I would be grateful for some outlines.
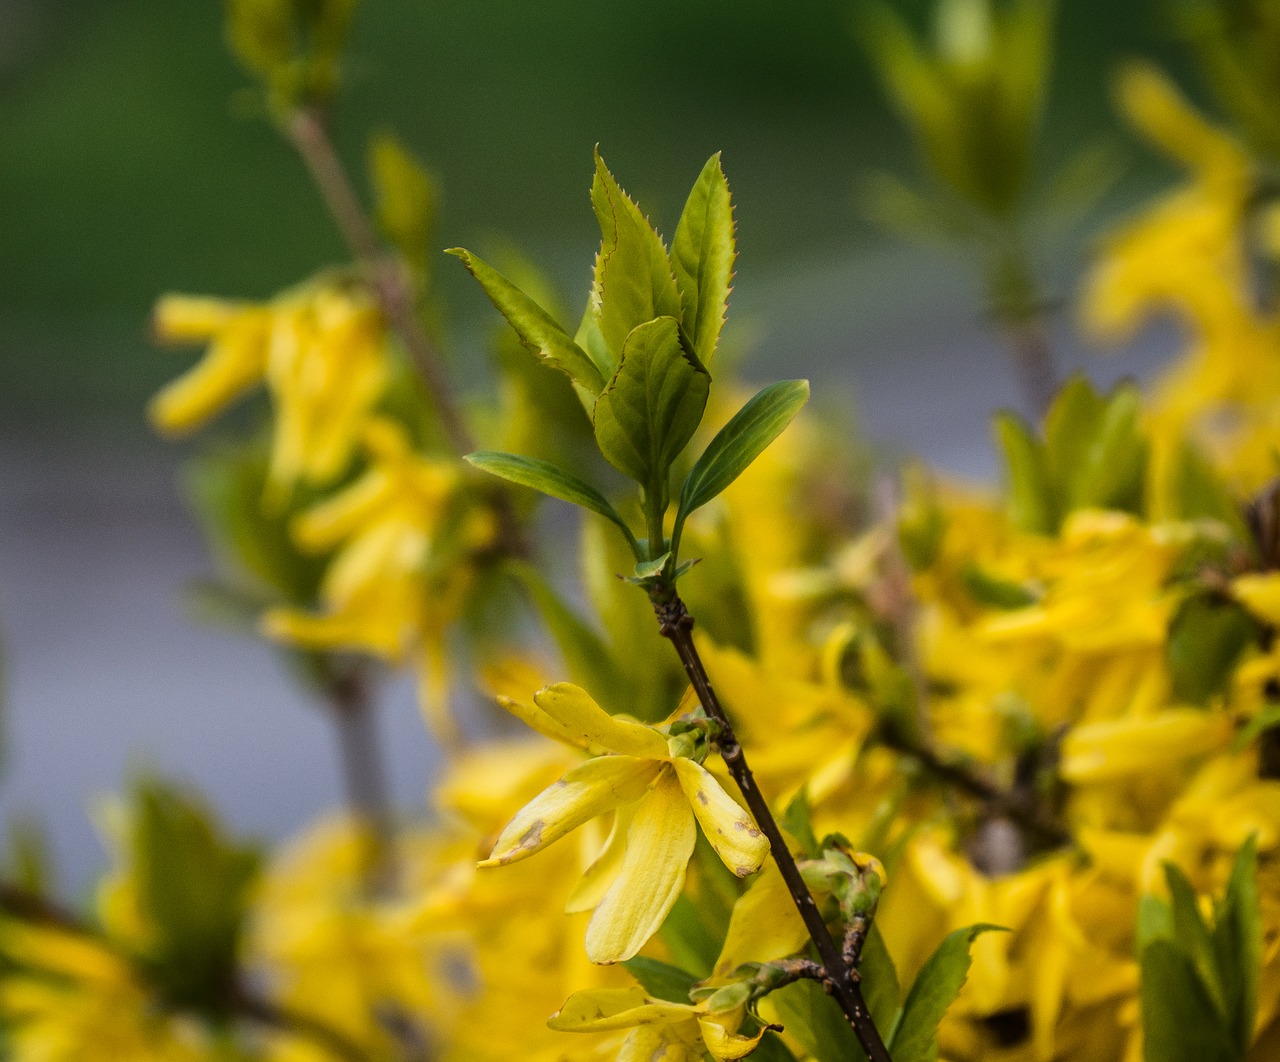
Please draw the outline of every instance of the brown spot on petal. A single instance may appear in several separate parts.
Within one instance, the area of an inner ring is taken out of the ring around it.
[[[754,868],[747,866],[739,866],[734,868],[734,873],[739,877],[746,877],[754,873]]]
[[[519,852],[536,848],[540,844],[543,831],[546,825],[544,820],[536,819],[521,837],[515,849],[507,859],[513,858]]]
[[[699,790],[697,793],[697,798],[700,803],[705,806],[710,802],[708,798],[704,791]]]

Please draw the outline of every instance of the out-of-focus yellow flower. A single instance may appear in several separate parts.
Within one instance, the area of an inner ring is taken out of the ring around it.
[[[753,821],[702,765],[669,749],[668,738],[658,729],[607,714],[582,688],[560,683],[537,692],[532,705],[508,704],[509,708],[538,731],[568,744],[607,751],[574,768],[524,807],[502,832],[484,866],[501,866],[528,857],[602,814],[617,812],[612,833],[599,857],[586,872],[571,901],[570,910],[595,909],[586,937],[587,954],[593,962],[608,964],[632,958],[662,924],[684,886],[686,867],[693,852],[698,824],[722,861],[737,875],[746,876],[761,868],[769,845]]]
[[[276,608],[264,615],[263,628],[272,637],[307,648],[362,650],[397,664],[412,655],[420,672],[420,699],[437,734],[452,735],[454,726],[448,712],[447,630],[459,613],[471,584],[472,570],[466,559],[467,551],[482,549],[494,536],[493,515],[477,508],[464,513],[457,561],[441,566],[432,565],[433,551],[444,522],[458,502],[459,472],[454,464],[416,454],[403,430],[391,421],[375,417],[364,426],[363,437],[371,467],[349,487],[297,518],[294,534],[301,546],[318,553],[336,549],[320,590],[326,611],[318,615],[291,608]]]
[[[574,993],[548,1022],[550,1029],[567,1032],[605,1032],[631,1030],[622,1046],[618,1059],[660,1059],[664,1062],[700,1062],[708,1052],[716,1060],[731,1060],[744,1058],[755,1050],[764,1034],[764,1028],[754,1036],[736,1035],[744,1014],[744,1006],[721,1012],[709,1013],[706,1004],[692,1005],[651,999],[639,988],[586,990]]]
[[[6,920],[0,928],[0,954],[16,967],[0,981],[0,1013],[11,1035],[7,1047],[14,1062],[117,1062],[123,1058],[143,1062],[193,1062],[214,1057],[213,1047],[197,1022],[163,1013],[128,964],[98,941],[67,931]]]
[[[1207,123],[1160,72],[1143,63],[1127,67],[1118,83],[1121,107],[1142,134],[1191,172],[1191,183],[1164,198],[1108,241],[1087,289],[1084,304],[1087,323],[1105,336],[1124,335],[1154,309],[1171,308],[1188,315],[1201,327],[1237,314],[1248,287],[1239,248],[1243,214],[1252,189],[1253,168],[1247,153],[1231,136]]]
[[[382,315],[367,293],[353,286],[317,281],[262,305],[176,295],[166,296],[157,305],[154,318],[157,337],[168,343],[209,343],[204,357],[194,368],[157,394],[150,405],[151,420],[164,432],[174,434],[194,431],[257,385],[266,384],[275,409],[270,481],[277,490],[285,490],[298,481],[326,484],[342,473],[351,459],[364,422],[383,393],[387,379],[387,335]]]

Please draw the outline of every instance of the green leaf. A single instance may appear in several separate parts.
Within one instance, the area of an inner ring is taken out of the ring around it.
[[[149,930],[138,958],[169,1004],[215,1015],[225,1006],[236,975],[236,959],[251,887],[261,862],[255,849],[236,846],[226,839],[208,811],[193,796],[155,781],[139,783],[129,809],[130,851],[138,892],[139,915]]]
[[[671,259],[684,310],[682,320],[697,355],[704,365],[710,365],[724,323],[736,255],[734,218],[729,187],[721,166],[721,157],[719,153],[709,159],[690,193],[677,227],[672,245]]]
[[[1008,508],[1011,521],[1020,529],[1032,533],[1049,534],[1056,530],[1058,520],[1049,479],[1044,449],[1023,421],[1012,413],[1002,412],[996,414],[993,421],[997,442],[1004,455]]]
[[[779,382],[765,387],[746,403],[716,435],[693,466],[682,487],[673,543],[678,543],[679,529],[690,514],[716,497],[735,481],[757,457],[779,436],[808,400],[810,386],[806,380]]]
[[[1280,725],[1280,703],[1270,703],[1263,706],[1237,734],[1232,745],[1232,754],[1238,753],[1267,731]]]
[[[633,581],[638,582],[646,582],[660,576],[667,566],[672,556],[671,552],[667,551],[659,557],[649,560],[638,562],[635,567]]]
[[[1183,873],[1173,863],[1164,863],[1164,871],[1171,898],[1171,911],[1173,926],[1173,935],[1185,957],[1189,959],[1220,1016],[1225,1020],[1227,1016],[1222,985],[1218,971],[1209,929],[1201,913],[1195,891]]]
[[[858,967],[865,1000],[874,1023],[882,1032],[893,1027],[901,1005],[901,991],[896,966],[891,957],[878,926],[872,921],[863,949]]]
[[[1105,408],[1105,402],[1083,374],[1076,373],[1062,386],[1046,414],[1044,422],[1044,452],[1048,478],[1056,489],[1062,511],[1068,512],[1077,507],[1084,467],[1085,454],[1096,433]]]
[[[1256,1018],[1263,940],[1257,881],[1256,838],[1251,836],[1238,853],[1224,898],[1215,907],[1215,923],[1212,935],[1212,944],[1231,1036],[1242,1056],[1248,1053]]]
[[[1076,474],[1072,500],[1072,508],[1092,507],[1137,512],[1140,508],[1142,487],[1147,456],[1147,445],[1141,428],[1141,394],[1135,385],[1119,385],[1107,400],[1093,439],[1083,456]]]
[[[644,955],[639,955],[622,964],[652,998],[687,1004],[690,998],[690,991],[698,981],[697,977],[678,967]]]
[[[1191,963],[1171,941],[1157,939],[1144,949],[1141,956],[1141,996],[1143,1027],[1144,1059],[1148,1062],[1238,1062],[1243,1057],[1232,1043],[1210,998]]]
[[[1185,601],[1174,617],[1170,629],[1166,652],[1175,697],[1187,703],[1202,705],[1224,690],[1241,655],[1257,634],[1256,624],[1242,607],[1229,599],[1213,594],[1200,594]]]
[[[678,966],[695,972],[699,979],[709,977],[720,950],[720,940],[710,932],[702,917],[699,906],[692,901],[687,893],[681,893],[659,931],[660,938],[667,947]]]
[[[776,1009],[779,1021],[785,1028],[786,1032],[814,1062],[849,1062],[866,1057],[836,1001],[826,994],[815,981],[804,979],[770,994],[769,999]]]
[[[622,530],[630,542],[635,543],[632,533],[624,520],[600,492],[568,471],[539,459],[492,451],[477,451],[463,458],[473,466],[495,476],[581,507],[608,519]]]
[[[1157,940],[1175,941],[1173,917],[1171,906],[1156,896],[1148,894],[1140,898],[1136,939],[1136,949],[1139,956],[1148,944]]]
[[[937,1055],[937,1032],[945,1013],[957,997],[966,979],[971,963],[970,949],[974,940],[985,931],[1003,931],[1003,927],[987,924],[978,924],[952,932],[947,936],[922,967],[909,992],[900,1016],[886,1042],[895,1062],[933,1062]]]
[[[666,249],[661,239],[635,204],[618,185],[597,151],[591,198],[602,232],[602,246],[596,261],[591,306],[604,342],[615,365],[633,328],[659,317],[682,318],[683,308]]]
[[[664,496],[669,467],[698,428],[708,398],[710,377],[699,361],[682,346],[677,319],[665,315],[635,327],[622,346],[622,361],[594,406],[593,423],[597,442],[605,459],[648,491],[655,488]]]
[[[1038,595],[1022,584],[994,576],[975,564],[968,564],[961,571],[961,578],[966,588],[975,601],[980,604],[1002,609],[1016,609],[1025,607],[1038,601]]]
[[[421,275],[427,272],[428,252],[436,219],[439,198],[436,181],[421,163],[391,133],[380,133],[370,139],[368,165],[375,197],[376,215],[379,226],[388,239]]]
[[[453,248],[445,252],[459,258],[479,283],[495,307],[507,320],[525,345],[539,358],[568,375],[571,380],[591,396],[599,395],[605,384],[604,376],[588,354],[565,332],[545,310],[502,275],[477,256],[462,248]]]
[[[790,801],[779,819],[779,824],[792,838],[800,843],[805,854],[813,860],[821,856],[821,847],[812,826],[807,786],[802,787]]]
[[[1190,440],[1184,440],[1179,447],[1173,460],[1169,487],[1176,510],[1176,516],[1182,520],[1210,519],[1217,520],[1226,526],[1237,540],[1247,541],[1247,532],[1230,490],[1212,466]]]

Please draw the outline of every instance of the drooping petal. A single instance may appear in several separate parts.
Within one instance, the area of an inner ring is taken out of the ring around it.
[[[266,316],[257,312],[249,312],[231,322],[213,341],[201,361],[185,374],[165,387],[151,400],[148,409],[151,420],[160,431],[170,434],[178,434],[196,429],[262,381],[265,369]]]
[[[693,1006],[670,1002],[650,1000],[642,989],[635,987],[616,989],[594,989],[575,992],[547,1022],[549,1029],[566,1032],[599,1032],[646,1026],[659,1026],[692,1019],[696,1012]]]
[[[545,688],[534,695],[535,704],[567,729],[583,740],[624,755],[655,759],[666,759],[668,755],[667,743],[664,737],[651,727],[609,715],[582,688],[566,683],[559,683]]]
[[[1061,775],[1074,783],[1098,782],[1156,770],[1173,768],[1189,758],[1225,747],[1230,741],[1234,727],[1228,715],[1187,708],[1174,708],[1156,713],[1148,717],[1112,719],[1077,726],[1068,733],[1062,743]]]
[[[734,1060],[743,1058],[755,1051],[767,1029],[763,1028],[753,1037],[740,1036],[732,1032],[713,1017],[699,1017],[698,1022],[704,1044],[713,1057],[718,1060]]]
[[[535,705],[528,704],[517,698],[501,695],[496,698],[500,706],[535,731],[560,742],[578,748],[586,748],[587,742]]]
[[[499,837],[489,858],[477,864],[483,867],[503,865],[528,857],[594,817],[639,798],[661,770],[661,764],[620,755],[593,759],[571,770],[517,813]]]
[[[638,804],[623,805],[617,810],[611,832],[603,848],[580,878],[566,903],[565,912],[571,914],[591,910],[599,904],[620,871],[625,856],[627,835]]]
[[[757,871],[768,854],[769,844],[748,812],[734,801],[707,770],[695,762],[685,758],[676,758],[673,762],[680,785],[706,837],[721,859],[737,876],[744,877]]]
[[[693,815],[675,776],[667,770],[639,805],[628,834],[626,852],[620,872],[591,919],[586,936],[586,951],[591,961],[600,964],[616,963],[632,958],[660,927],[683,888],[688,860],[693,853],[697,831]]]
[[[714,969],[714,976],[725,976],[746,962],[769,962],[795,954],[807,944],[809,935],[776,864],[770,863],[734,905],[723,945]]]

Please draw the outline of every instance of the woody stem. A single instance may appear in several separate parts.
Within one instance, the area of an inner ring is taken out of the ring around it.
[[[348,805],[359,827],[363,851],[363,866],[367,892],[372,897],[386,893],[394,881],[394,822],[384,757],[378,738],[375,706],[370,683],[371,676],[368,666],[357,665],[331,676],[328,685],[328,695],[337,732]]]
[[[770,807],[760,791],[726,713],[718,699],[692,637],[693,620],[673,586],[656,586],[651,592],[651,600],[660,625],[660,633],[672,643],[704,710],[721,728],[716,744],[752,815],[769,842],[772,855],[815,946],[825,972],[823,981],[840,1006],[870,1062],[892,1062],[862,995],[855,971],[846,963],[841,950],[832,937],[773,816]]]

